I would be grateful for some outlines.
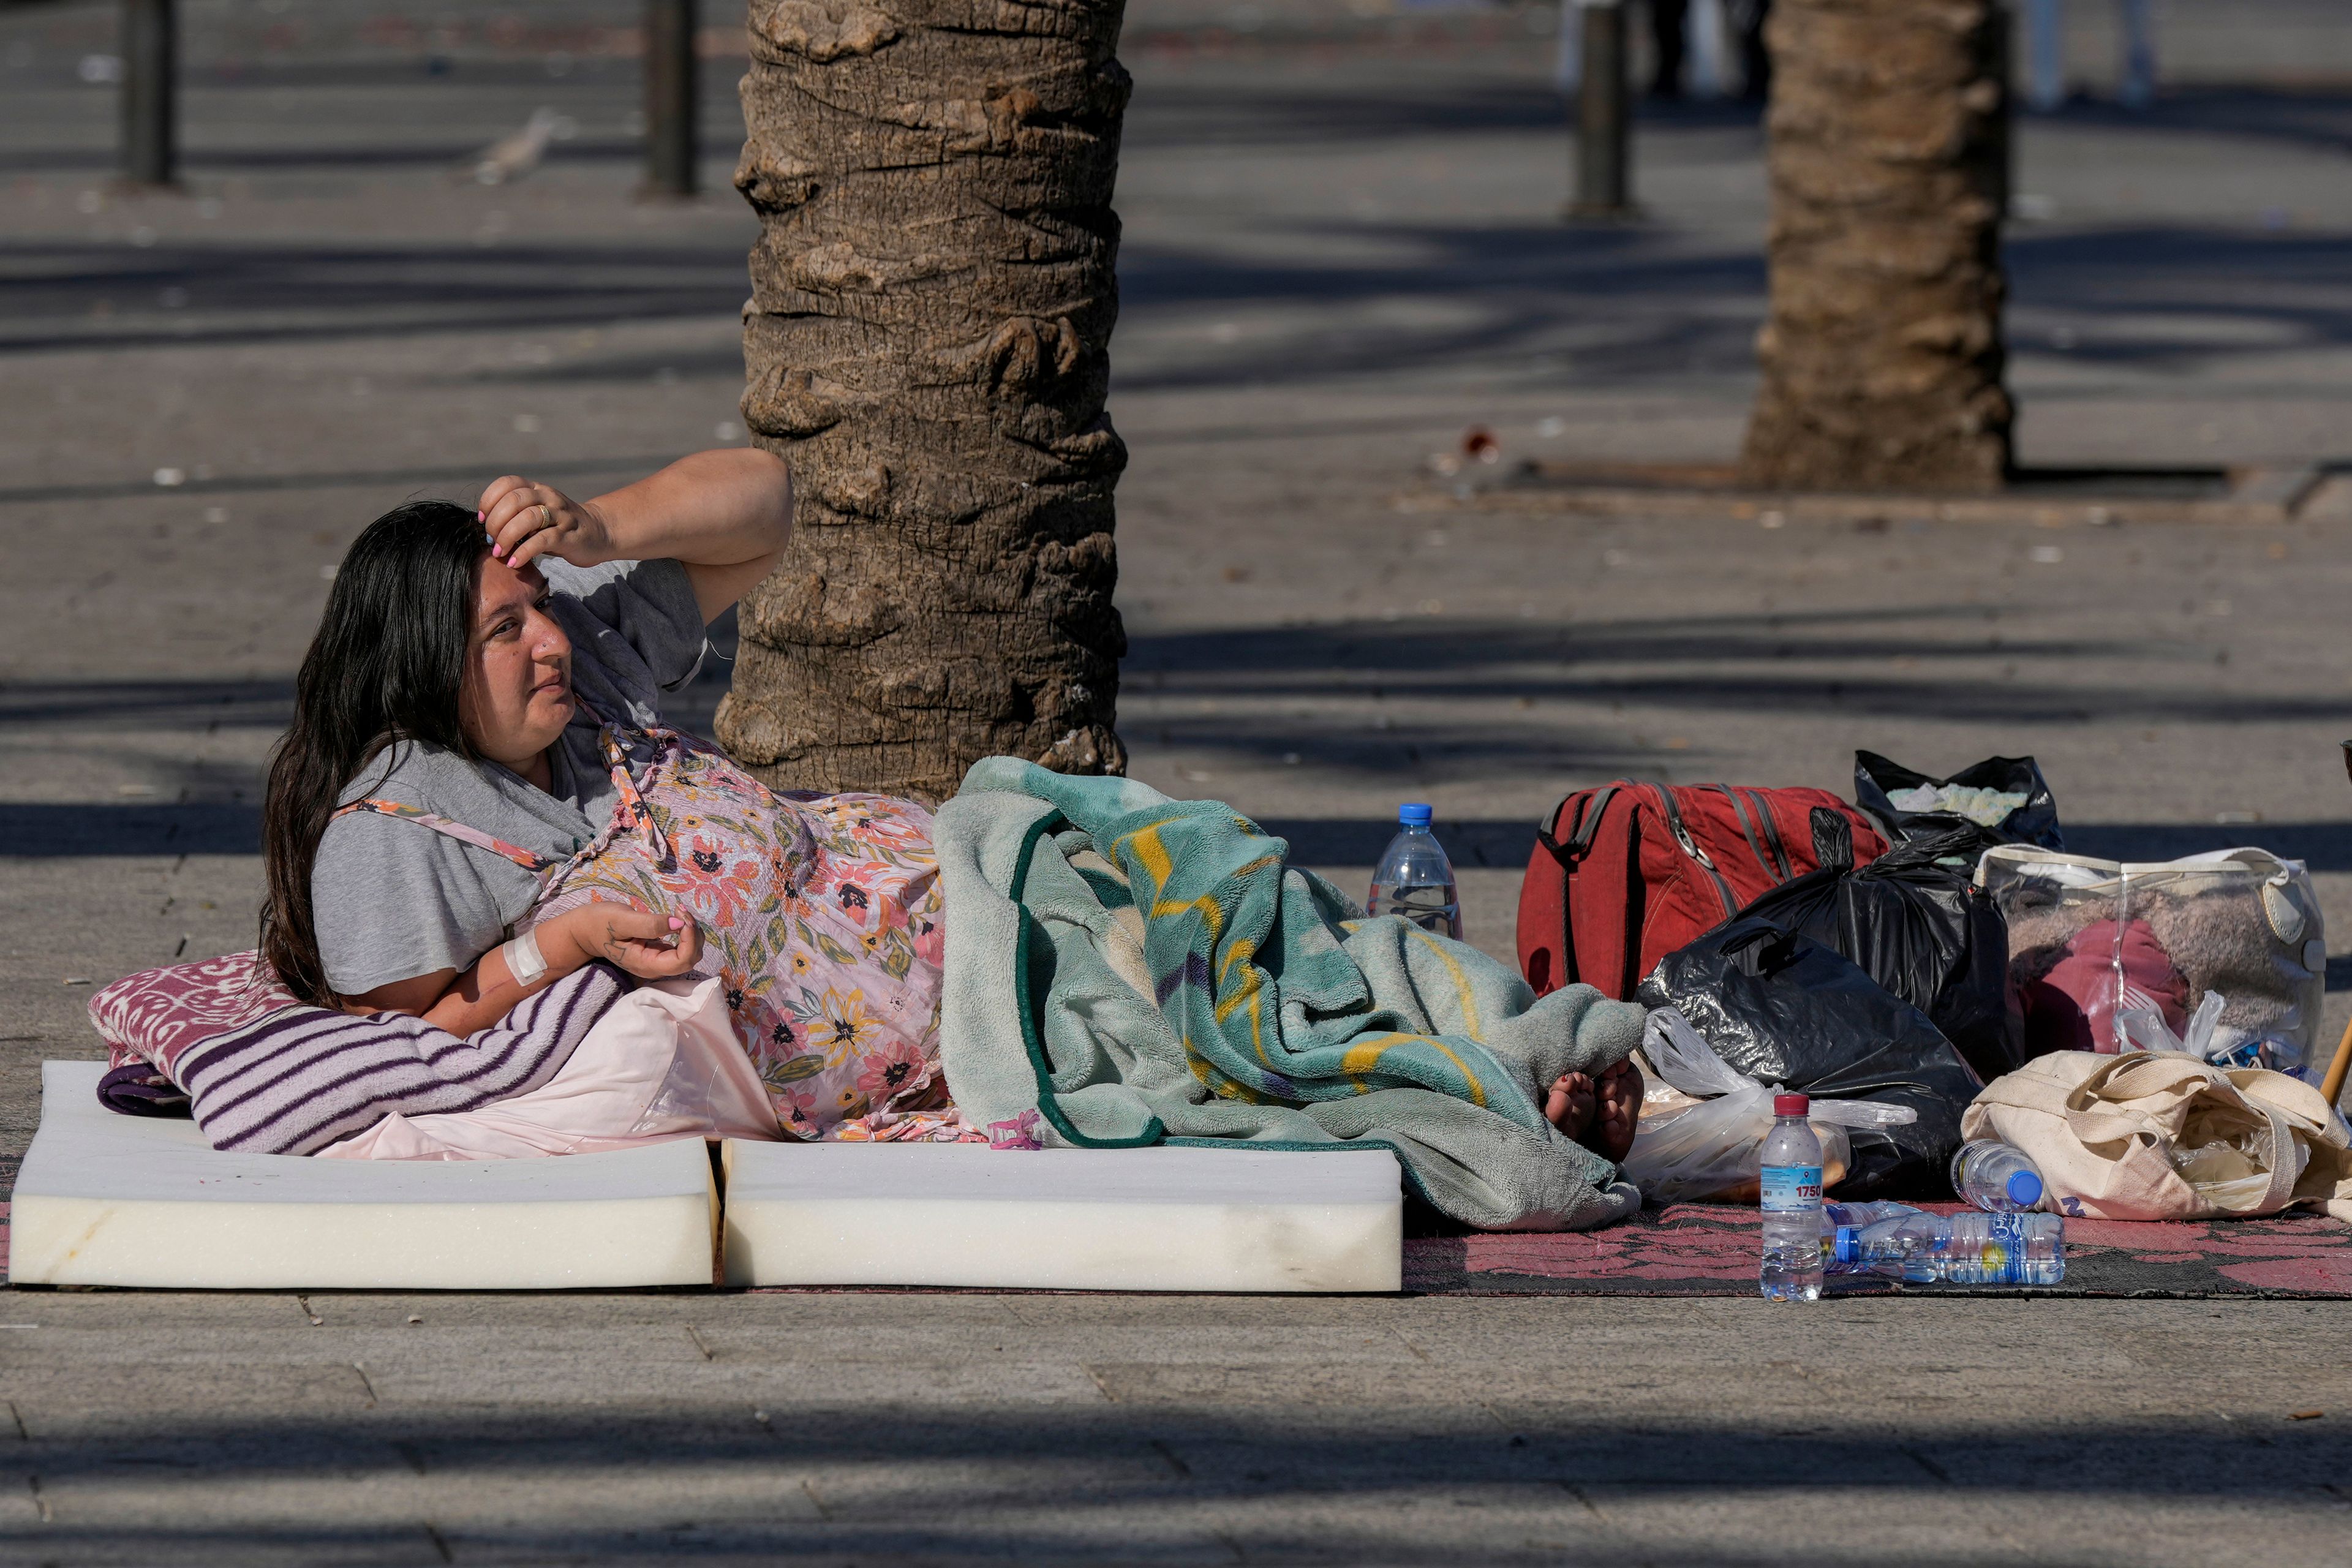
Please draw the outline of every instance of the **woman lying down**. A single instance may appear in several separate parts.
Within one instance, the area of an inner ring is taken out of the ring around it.
[[[916,803],[862,794],[775,794],[705,743],[664,726],[663,703],[697,674],[709,625],[768,574],[789,538],[793,490],[783,461],[751,448],[693,455],[640,482],[583,502],[517,476],[494,480],[473,509],[438,501],[404,504],[372,523],[345,556],[297,684],[295,718],[269,773],[264,829],[268,884],[260,959],[325,1031],[302,1070],[331,1073],[336,1016],[415,1020],[478,1048],[458,1077],[493,1083],[601,1000],[608,1006],[551,1075],[494,1100],[446,1113],[388,1115],[317,1152],[352,1158],[474,1158],[613,1148],[684,1133],[860,1140],[985,1138],[959,1122],[939,1063],[939,1023],[944,921],[929,811]],[[1622,1063],[1594,1078],[1570,1072],[1551,1084],[1544,1112],[1556,1126],[1613,1162],[1631,1145],[1640,1077]],[[640,983],[589,995],[602,964]],[[250,1053],[216,1075],[264,1079]],[[205,1115],[202,1063],[184,1079]],[[210,1091],[216,1108],[236,1097],[226,1080]]]

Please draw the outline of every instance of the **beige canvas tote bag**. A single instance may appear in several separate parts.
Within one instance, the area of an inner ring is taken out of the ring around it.
[[[2257,1068],[2223,1069],[2184,1054],[2055,1052],[1989,1084],[1963,1115],[1963,1136],[2007,1141],[2035,1161],[2046,1185],[2042,1207],[2072,1216],[2125,1220],[2167,1220],[2269,1215],[2298,1203],[2322,1207],[2339,1220],[2352,1218],[2352,1140],[2315,1088],[2286,1075]]]

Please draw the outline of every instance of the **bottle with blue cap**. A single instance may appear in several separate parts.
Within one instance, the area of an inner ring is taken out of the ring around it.
[[[1981,1211],[1997,1214],[2024,1213],[2037,1208],[2042,1198],[2045,1186],[2037,1168],[2024,1152],[1999,1140],[1980,1139],[1964,1143],[1954,1154],[1949,1170],[1956,1195]]]
[[[1949,1215],[1926,1213],[1897,1203],[1824,1204],[1822,1247],[1827,1275],[1874,1275],[1911,1283],[2053,1286],[2063,1283],[2065,1270],[2063,1218],[2056,1214],[1964,1212]]]
[[[1448,857],[1432,831],[1433,810],[1427,804],[1409,803],[1399,806],[1400,830],[1388,846],[1374,872],[1367,910],[1372,916],[1397,914],[1433,932],[1461,940],[1462,929],[1455,876]]]

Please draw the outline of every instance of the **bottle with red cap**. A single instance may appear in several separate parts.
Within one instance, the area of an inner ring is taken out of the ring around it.
[[[1820,1298],[1824,1278],[1822,1164],[1821,1142],[1810,1125],[1808,1096],[1783,1092],[1773,1096],[1774,1123],[1759,1149],[1762,1247],[1759,1287],[1768,1300],[1812,1301]]]

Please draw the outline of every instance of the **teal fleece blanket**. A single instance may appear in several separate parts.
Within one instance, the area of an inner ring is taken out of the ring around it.
[[[1044,1142],[1077,1148],[1173,1143],[1338,1151],[1383,1145],[1399,1156],[1411,1186],[1445,1214],[1486,1228],[1580,1230],[1637,1209],[1640,1196],[1610,1163],[1561,1135],[1541,1114],[1541,1090],[1565,1070],[1595,1073],[1629,1054],[1641,1039],[1643,1010],[1575,985],[1538,999],[1515,969],[1395,917],[1371,919],[1329,882],[1286,864],[1287,846],[1219,802],[1178,802],[1130,779],[1064,776],[1011,758],[979,762],[935,821],[947,915],[941,1053],[948,1083],[968,1123],[1011,1121],[1034,1109]]]

